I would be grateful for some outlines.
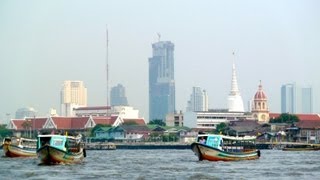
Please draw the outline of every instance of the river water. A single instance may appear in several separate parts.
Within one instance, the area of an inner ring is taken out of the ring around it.
[[[261,159],[248,161],[230,162],[219,162],[199,161],[191,150],[116,150],[112,151],[102,150],[87,151],[87,157],[82,164],[72,165],[67,165],[39,166],[36,159],[29,158],[25,159],[0,157],[0,179],[137,179],[141,180],[146,179],[291,179],[319,179],[320,175],[320,151],[298,152],[291,152],[276,150],[261,150]],[[4,153],[0,150],[1,155]]]

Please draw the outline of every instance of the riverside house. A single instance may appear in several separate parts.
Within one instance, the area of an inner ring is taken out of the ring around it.
[[[109,125],[114,127],[119,125],[128,123],[130,124],[134,123],[139,124],[145,124],[143,119],[123,119],[118,116],[104,117],[91,117],[93,116],[85,117],[67,117],[49,116],[51,117],[40,118],[36,117],[32,118],[18,119],[12,119],[7,128],[13,130],[14,136],[21,137],[19,136],[31,137],[35,137],[39,134],[46,133],[63,133],[68,132],[68,134],[75,133],[80,133],[86,136],[90,136],[90,130],[98,124]]]
[[[289,141],[303,142],[312,143],[320,143],[320,115],[318,114],[296,114],[300,121],[292,125],[288,125],[285,130],[286,135],[286,139]],[[276,118],[280,116],[280,114],[272,113],[270,113],[270,118]]]

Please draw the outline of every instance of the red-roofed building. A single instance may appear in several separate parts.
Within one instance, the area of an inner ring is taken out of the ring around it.
[[[96,125],[97,124],[110,125],[112,126],[114,124],[118,117],[116,116],[107,117],[105,116],[101,117],[103,116],[95,116],[97,117],[92,117]]]
[[[146,124],[144,120],[145,119],[123,119],[124,123],[123,121],[123,124],[129,124],[142,125],[146,125]]]
[[[58,117],[36,118],[16,119],[12,119],[9,124],[8,128],[13,130],[15,136],[20,136],[22,135],[32,137],[30,136],[35,136],[39,132],[43,132],[43,131],[47,132],[58,131],[66,131],[70,133],[74,132],[79,133],[85,133],[88,129],[92,128],[98,124],[108,125],[112,126],[116,126],[120,125],[124,123],[129,124],[145,125],[144,119],[123,119],[118,116],[104,117],[98,116],[100,117],[95,117],[89,116],[91,117]]]
[[[313,120],[320,121],[320,115],[318,114],[293,114],[296,115],[299,119],[300,120]],[[280,113],[269,113],[270,120],[271,119],[277,118],[282,114]]]
[[[297,135],[299,140],[302,141],[310,143],[320,143],[320,119],[316,120],[314,119],[310,119],[312,120],[300,120],[296,125],[299,129],[300,130],[298,135]]]
[[[303,142],[314,143],[320,143],[320,115],[318,114],[295,114],[299,119],[299,120],[295,125],[294,127],[286,127],[287,136],[291,136],[292,137],[288,137],[290,141],[291,140]],[[278,117],[282,114],[278,113],[270,113],[270,118],[273,119]]]

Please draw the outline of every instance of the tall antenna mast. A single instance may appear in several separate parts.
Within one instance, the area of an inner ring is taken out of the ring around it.
[[[107,112],[108,114],[109,102],[109,71],[108,56],[108,46],[109,42],[108,35],[108,28],[106,25],[106,81],[107,85],[106,83],[107,89]]]

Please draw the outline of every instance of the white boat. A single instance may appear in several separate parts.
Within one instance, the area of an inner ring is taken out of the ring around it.
[[[36,144],[37,140],[36,139],[32,139],[17,137],[8,137],[4,138],[2,145],[4,153],[5,156],[10,157],[36,157]]]

